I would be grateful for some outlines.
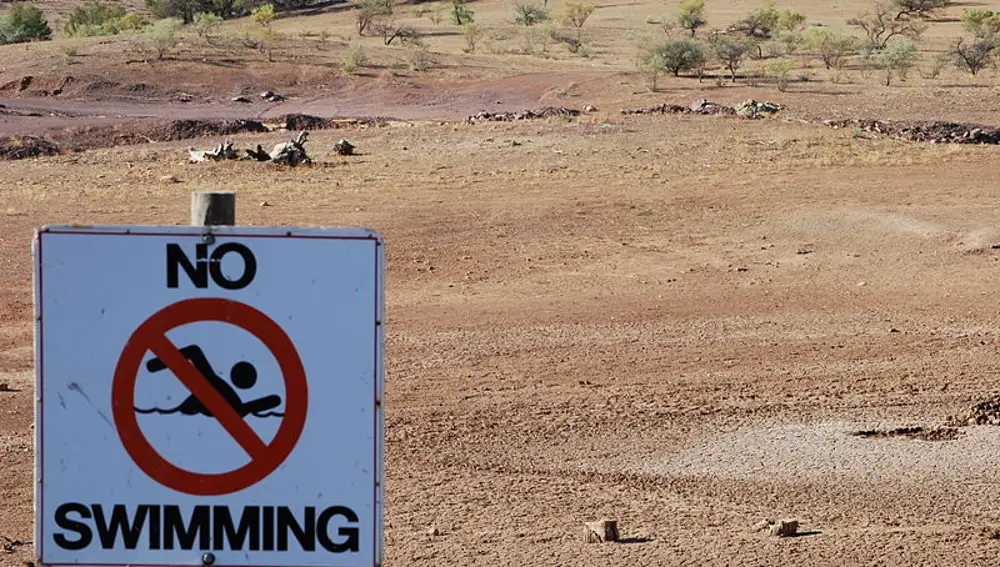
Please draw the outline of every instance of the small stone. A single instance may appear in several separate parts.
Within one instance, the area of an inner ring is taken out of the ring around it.
[[[261,207],[267,207],[271,205],[267,202],[267,201],[263,201],[258,205]]]
[[[435,526],[433,526],[429,529],[428,534],[432,537],[437,537],[441,535],[441,534],[440,530]]]
[[[891,333],[899,333],[902,332],[898,329],[894,327],[893,327],[889,329],[890,334]]]
[[[591,105],[587,105],[584,109],[584,111],[589,113],[596,112],[597,110],[597,108]]]
[[[246,103],[250,103],[251,101],[247,97],[241,96],[236,96],[238,97],[234,97],[230,100],[233,102]]]
[[[867,282],[863,281],[856,283],[856,287],[863,287],[867,286]]]
[[[11,392],[12,390],[8,383],[0,383],[0,392]]]
[[[177,176],[173,175],[166,175],[161,177],[160,176],[159,180],[164,183],[178,183],[181,181],[180,180]]]

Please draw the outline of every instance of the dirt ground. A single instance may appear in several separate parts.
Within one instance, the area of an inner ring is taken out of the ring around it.
[[[537,69],[500,77],[496,62],[467,76],[347,78],[336,93],[305,84],[299,97],[280,106],[233,107],[220,87],[196,105],[198,118],[266,117],[300,110],[324,116],[377,115],[407,118],[383,126],[314,132],[307,146],[317,164],[288,170],[250,162],[186,164],[188,141],[156,143],[0,163],[0,381],[9,387],[0,393],[0,566],[32,561],[33,366],[30,240],[34,226],[56,223],[184,224],[191,190],[237,190],[240,224],[367,226],[385,234],[388,252],[386,565],[508,565],[993,565],[1000,550],[1000,427],[966,424],[942,438],[854,434],[917,426],[931,429],[962,420],[974,405],[999,394],[997,271],[1000,267],[1000,205],[991,182],[1000,165],[997,147],[910,142],[810,122],[830,118],[961,120],[996,124],[994,74],[977,86],[950,82],[880,88],[871,84],[721,88],[692,79],[667,81],[660,93],[632,93],[636,77],[620,70]],[[132,102],[107,94],[41,98],[8,93],[0,104],[108,119],[171,116],[177,109],[167,95]],[[622,115],[618,109],[707,98],[730,104],[753,95],[789,107],[764,121],[712,116]],[[594,104],[599,110],[576,118],[469,124],[460,121],[491,103],[487,110]],[[77,117],[0,116],[0,135],[80,125]],[[584,521],[617,518],[624,540],[615,544],[585,544],[581,532]],[[764,518],[797,518],[801,536],[775,539],[752,528]],[[286,132],[234,136],[240,148],[284,141]],[[357,156],[334,156],[331,145],[344,136],[358,147]]]

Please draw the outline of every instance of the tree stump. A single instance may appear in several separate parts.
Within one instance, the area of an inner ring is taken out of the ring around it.
[[[593,522],[589,522],[585,524],[584,535],[586,543],[593,543],[616,542],[619,538],[619,532],[616,520],[600,520]]]

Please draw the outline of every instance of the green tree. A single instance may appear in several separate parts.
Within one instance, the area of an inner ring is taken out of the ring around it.
[[[698,29],[706,25],[706,20],[704,19],[705,5],[704,0],[680,0],[679,7],[678,23],[681,28],[690,31],[691,36],[694,37]]]
[[[452,9],[450,14],[452,23],[458,26],[463,26],[474,22],[474,11],[467,7],[467,0],[452,0]]]
[[[146,0],[148,7],[154,18],[161,19],[176,18],[181,20],[185,24],[193,22],[194,15],[200,12],[213,11],[213,6],[211,0]]]
[[[997,37],[1000,32],[1000,14],[990,10],[972,9],[964,12],[961,19],[962,23],[964,29],[975,37],[984,39]]]
[[[177,44],[176,33],[183,26],[183,22],[178,18],[165,18],[156,22],[148,29],[146,33],[150,46],[157,56],[157,60],[162,60],[168,51]]]
[[[703,45],[695,41],[684,39],[678,40],[669,40],[653,48],[650,54],[650,59],[654,60],[661,66],[663,70],[671,73],[675,76],[679,76],[681,72],[699,69],[707,62],[707,54]]]
[[[739,68],[743,60],[753,47],[752,42],[745,38],[720,35],[716,35],[711,42],[712,51],[715,56],[730,72],[732,82],[735,83],[736,79],[736,72]]]
[[[127,12],[124,7],[115,4],[103,3],[98,0],[88,0],[86,3],[73,9],[68,20],[62,29],[67,36],[89,36],[114,35],[125,32],[140,30],[148,25],[148,21],[137,14]]]
[[[841,69],[844,58],[856,50],[858,41],[856,37],[826,29],[811,29],[806,36],[806,41],[808,48],[819,56],[827,69]]]
[[[368,31],[370,27],[381,19],[392,16],[393,12],[393,0],[361,0],[358,4],[359,9],[355,17],[356,24],[359,35],[363,35]]]
[[[42,11],[37,7],[21,3],[14,3],[6,16],[0,17],[0,44],[22,43],[31,41],[52,39],[52,31],[48,24]]]
[[[516,0],[513,5],[514,21],[519,24],[526,26],[532,26],[550,19],[550,13],[547,7],[531,1],[521,0]]]
[[[894,73],[901,80],[905,80],[908,72],[916,62],[918,57],[918,51],[914,42],[908,38],[904,38],[887,45],[878,55],[876,60],[879,68],[885,71],[885,85],[889,86]]]
[[[201,12],[195,15],[193,22],[193,28],[198,36],[205,39],[209,39],[217,28],[223,23],[223,18],[217,14]]]
[[[269,27],[276,17],[274,5],[270,4],[264,4],[253,9],[250,18],[253,23],[262,27]]]
[[[788,10],[780,10],[776,8],[772,1],[763,7],[750,13],[730,26],[730,31],[741,33],[756,43],[758,57],[764,57],[761,43],[775,39],[781,32],[794,34],[802,30],[805,24],[805,16],[800,13]]]

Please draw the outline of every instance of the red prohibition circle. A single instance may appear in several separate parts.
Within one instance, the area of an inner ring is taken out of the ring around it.
[[[277,324],[257,309],[239,302],[217,298],[196,298],[171,304],[150,317],[137,328],[125,345],[115,371],[112,388],[112,411],[119,437],[130,457],[145,474],[166,487],[191,495],[208,496],[228,494],[250,487],[268,476],[282,464],[298,442],[305,425],[308,397],[304,367],[290,338]],[[179,326],[203,321],[214,321],[232,324],[252,334],[268,348],[278,362],[285,385],[285,413],[276,435],[270,443],[265,443],[166,337],[167,332]],[[189,471],[173,464],[159,454],[140,429],[134,408],[136,381],[143,358],[148,350],[158,356],[250,456],[250,463],[229,472],[208,474]]]

